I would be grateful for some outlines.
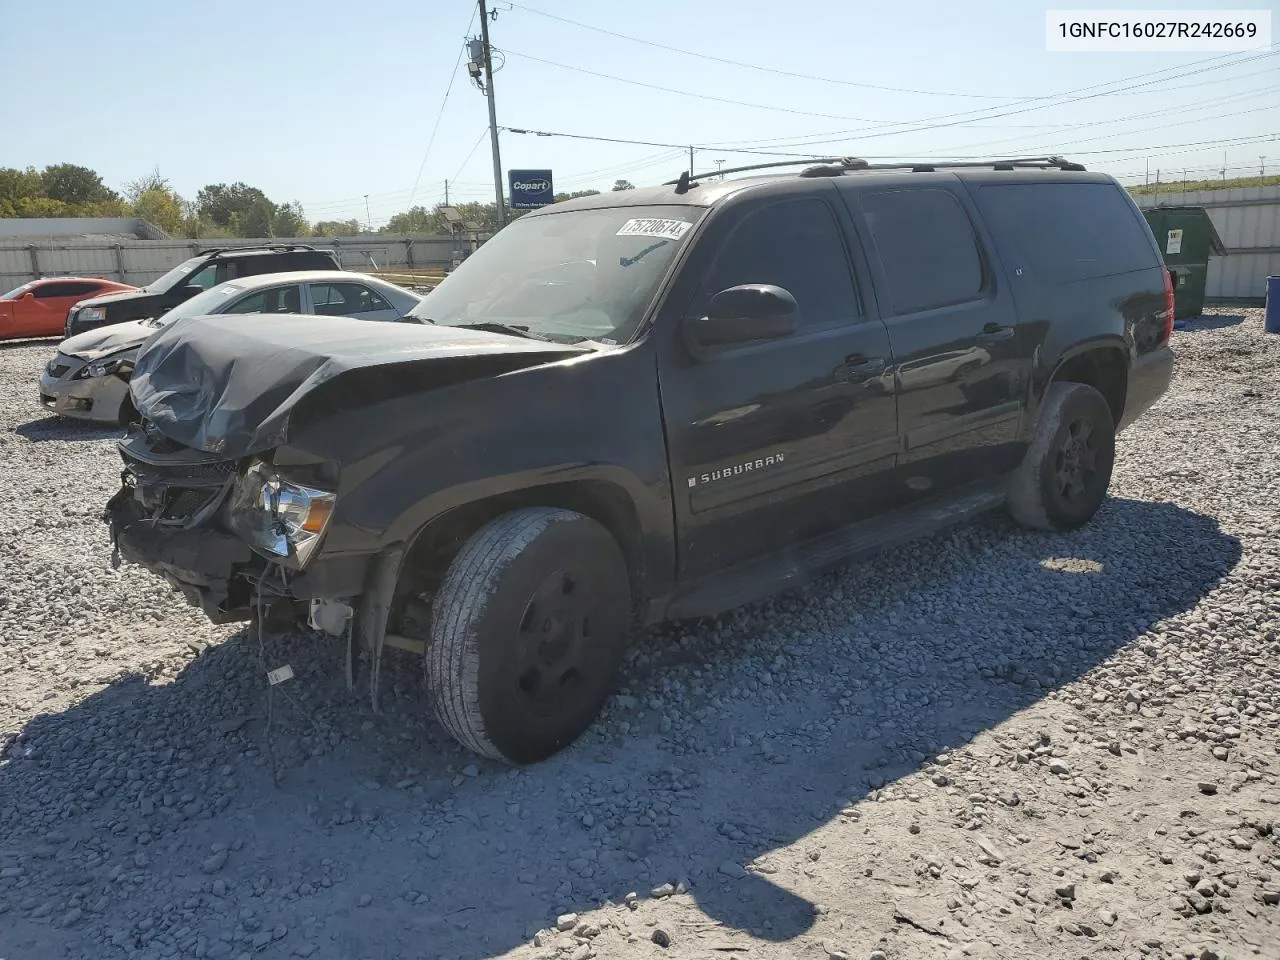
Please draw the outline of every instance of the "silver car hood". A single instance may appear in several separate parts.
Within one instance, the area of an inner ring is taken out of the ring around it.
[[[129,321],[94,329],[71,337],[59,343],[58,350],[62,354],[90,361],[100,359],[127,349],[136,348],[161,328],[150,325],[144,321]]]

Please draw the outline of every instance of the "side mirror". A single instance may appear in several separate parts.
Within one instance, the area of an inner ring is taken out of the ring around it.
[[[179,292],[182,300],[189,299],[199,294],[204,292],[204,288],[198,284],[188,284],[181,287]]]
[[[24,301],[28,301],[36,299],[33,292],[29,291],[24,293],[21,299]]]
[[[719,347],[782,338],[794,332],[799,326],[799,309],[794,297],[784,288],[768,284],[745,284],[722,290],[711,298],[706,316],[686,319],[686,330],[693,343],[702,347]]]

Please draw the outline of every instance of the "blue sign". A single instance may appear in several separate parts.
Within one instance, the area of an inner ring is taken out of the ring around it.
[[[533,209],[553,203],[554,199],[551,170],[508,170],[510,203],[513,209]]]

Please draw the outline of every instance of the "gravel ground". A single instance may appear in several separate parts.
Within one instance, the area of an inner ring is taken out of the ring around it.
[[[1260,310],[1218,310],[1177,332],[1178,374],[1173,391],[1123,438],[1112,497],[1089,528],[1068,537],[1026,533],[997,516],[820,579],[804,590],[715,620],[664,627],[641,639],[605,718],[574,748],[538,767],[515,772],[463,754],[429,718],[419,672],[409,656],[392,650],[382,715],[345,692],[337,645],[302,636],[270,639],[265,660],[297,670],[269,712],[256,648],[239,629],[212,626],[141,568],[112,569],[100,509],[118,481],[111,433],[47,420],[34,399],[36,376],[51,344],[0,347],[0,957],[10,958],[463,958],[603,958],[1280,957],[1280,337],[1263,335]]]

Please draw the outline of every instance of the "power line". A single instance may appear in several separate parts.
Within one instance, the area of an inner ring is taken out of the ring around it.
[[[472,158],[475,152],[483,140],[489,133],[489,128],[487,125],[483,130],[459,167],[457,172],[451,180],[456,180],[458,175],[465,168]]]
[[[457,58],[451,71],[449,81],[444,94],[426,147],[423,154],[408,201],[408,206],[411,206],[419,185],[423,171],[438,131],[444,111],[458,73],[465,47],[460,47]],[[476,15],[476,10],[474,7],[465,33],[469,34]]]
[[[921,132],[966,125],[969,121],[957,119],[950,122],[934,123],[928,121],[949,119],[943,116],[917,121],[897,122],[794,138],[781,138],[771,141],[745,141],[754,144],[770,143],[777,146],[802,146],[836,142],[833,138],[850,139],[865,139],[878,136]],[[1150,80],[1112,91],[1091,93],[1083,96],[1070,96],[1063,94],[1059,102],[1021,108],[974,118],[984,120],[996,119],[1095,99],[1099,97],[1133,90],[1158,84],[1170,79],[1180,79],[1219,69],[1228,68],[1275,55],[1277,51],[1269,51],[1229,63],[1203,67],[1160,79]],[[1085,92],[1100,85],[1081,88],[1076,92]],[[1128,79],[1137,79],[1151,74],[1141,74]],[[950,117],[969,116],[971,114],[954,114]],[[885,129],[905,126],[909,129]],[[1172,68],[1155,73],[1168,72]],[[1214,61],[1222,58],[1209,58]],[[1122,80],[1110,83],[1126,82]]]
[[[836,84],[850,87],[916,95],[976,99],[999,100],[1018,99],[1015,97],[905,88],[872,84],[819,76],[763,66],[684,49],[612,31],[537,9],[513,0],[505,0],[511,7],[591,31],[651,47],[722,64],[798,79]]]
[[[1146,111],[1122,117],[1065,126],[1056,131],[1056,136],[1075,130],[1082,130],[1113,124],[1158,117],[1171,114],[1180,115],[1208,109],[1217,109],[1222,106],[1261,96],[1273,94],[1275,87],[1257,91],[1253,91],[1224,98],[1213,98],[1181,104],[1156,111]],[[1084,143],[1142,132],[1152,129],[1163,129],[1167,124],[1160,127],[1120,131],[1100,137],[1085,140],[1063,141],[1056,140],[1053,147],[1031,147],[1019,151],[1033,153],[1047,151],[1053,153],[1072,143]],[[1025,142],[1026,136],[1017,136],[969,143],[960,148],[966,150],[974,148]],[[828,141],[819,141],[813,145],[842,143],[843,139],[833,139]],[[1239,113],[1225,114],[1220,116],[1235,116],[1259,111],[1247,110]],[[1188,122],[1205,122],[1201,117]]]
[[[509,55],[570,71],[626,84],[712,102],[795,115],[831,119],[837,119],[871,123],[882,122],[860,117],[806,111],[783,107],[777,107],[699,93],[616,76],[554,61],[509,49],[504,50]]]

